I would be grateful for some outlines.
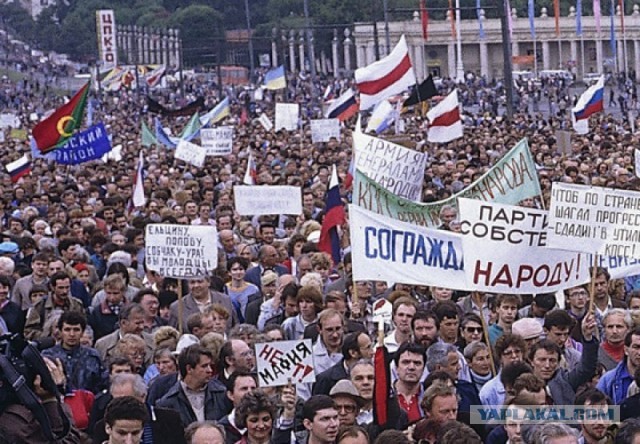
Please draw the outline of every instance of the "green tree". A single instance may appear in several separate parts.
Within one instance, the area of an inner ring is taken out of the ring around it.
[[[180,29],[182,39],[184,64],[188,66],[201,63],[216,63],[220,57],[224,57],[224,38],[223,17],[219,12],[208,6],[204,5],[195,4],[184,8],[180,8],[174,13],[169,21],[169,25]]]

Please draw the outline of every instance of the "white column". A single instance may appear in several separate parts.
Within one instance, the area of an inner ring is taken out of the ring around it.
[[[425,78],[425,65],[423,49],[422,45],[413,45],[414,62],[414,66],[418,80],[418,82]]]
[[[489,67],[488,54],[488,45],[483,39],[480,43],[480,64],[481,76],[485,76],[487,80],[490,79]]]
[[[519,48],[519,42],[515,41],[512,41],[512,56],[516,56],[520,55]]]
[[[625,41],[619,40],[616,42],[618,46],[617,48],[618,50],[618,72],[624,71],[624,42]],[[620,36],[620,39],[622,39],[622,36]]]
[[[545,70],[549,70],[550,68],[550,50],[549,41],[546,40],[542,42],[542,49],[543,69]]]
[[[277,44],[274,36],[274,39],[271,44],[272,46],[271,51],[271,55],[272,67],[277,67],[278,65],[278,57]]]
[[[577,64],[578,60],[578,47],[577,43],[579,43],[575,40],[571,40],[570,43],[570,52],[571,60],[576,63],[576,73],[579,68],[579,64]]]
[[[375,45],[373,40],[367,43],[366,52],[366,65],[373,63],[375,60]]]
[[[602,71],[603,73],[603,52],[602,41],[599,36],[595,39],[596,53],[597,72],[601,73]]]
[[[362,45],[358,45],[356,48],[356,58],[357,68],[363,67],[366,66],[366,46]]]
[[[289,46],[290,71],[293,72],[291,73],[296,72],[296,66],[295,45],[295,35],[294,31],[290,31],[289,42],[288,40]]]
[[[334,30],[334,36],[332,42],[332,58],[333,72],[334,78],[337,78],[339,73],[339,50],[338,46],[339,44],[337,30]]]
[[[299,37],[298,44],[299,60],[300,72],[304,71],[306,67],[305,60],[305,42],[304,31],[300,31],[300,35]]]
[[[640,77],[640,40],[633,40],[634,50],[634,67],[636,78],[636,82]]]
[[[453,43],[449,43],[447,47],[448,51],[448,65],[449,77],[452,79],[456,79],[456,56],[455,47]]]

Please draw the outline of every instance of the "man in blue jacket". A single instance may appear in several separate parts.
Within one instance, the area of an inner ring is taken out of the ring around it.
[[[640,328],[636,328],[628,333],[625,338],[625,347],[624,345],[625,358],[613,369],[605,373],[600,379],[597,385],[597,388],[611,398],[615,404],[621,404],[627,396],[628,389],[634,379],[634,375],[640,367]]]

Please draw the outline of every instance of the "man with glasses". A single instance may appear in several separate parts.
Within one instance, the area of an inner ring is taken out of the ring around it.
[[[372,341],[366,332],[359,332],[355,333],[351,333],[345,336],[341,350],[344,359],[323,372],[317,375],[312,394],[328,394],[338,381],[344,380],[349,378],[349,369],[361,359],[371,359],[373,355]]]
[[[486,383],[481,389],[479,395],[483,405],[503,405],[506,395],[506,391],[500,377],[501,371],[506,365],[523,360],[524,351],[526,346],[524,340],[519,336],[511,334],[505,334],[497,340],[494,348],[495,352],[495,356],[499,359],[500,366],[500,370],[497,375]]]
[[[351,426],[356,424],[356,419],[359,413],[360,409],[365,403],[364,399],[360,397],[356,388],[350,380],[346,379],[337,382],[330,391],[329,396],[334,400],[340,423],[340,427],[344,427]]]

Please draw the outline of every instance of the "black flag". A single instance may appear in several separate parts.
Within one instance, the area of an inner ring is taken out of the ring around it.
[[[413,89],[410,96],[407,98],[403,104],[403,107],[411,106],[427,100],[439,94],[434,83],[432,75],[429,75],[418,87]]]

